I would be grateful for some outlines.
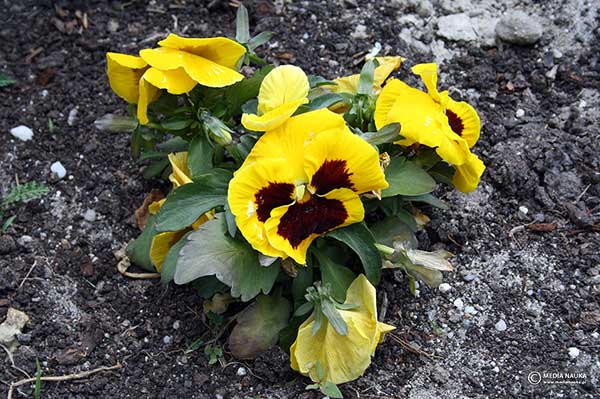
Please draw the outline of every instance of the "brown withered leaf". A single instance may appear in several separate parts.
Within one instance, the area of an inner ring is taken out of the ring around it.
[[[48,68],[39,73],[36,79],[36,83],[40,86],[47,86],[52,78],[56,73],[56,70],[53,68]]]
[[[149,211],[148,208],[153,202],[159,201],[164,198],[164,194],[160,190],[154,189],[147,194],[142,204],[135,212],[135,216],[136,222],[139,228],[139,229],[143,231],[146,225]]]
[[[289,61],[293,59],[294,58],[294,54],[291,52],[279,52],[281,53],[277,53],[276,56],[279,59]]]
[[[527,225],[527,228],[532,231],[539,232],[551,232],[557,229],[557,224],[555,223],[533,223],[535,224],[531,224]]]

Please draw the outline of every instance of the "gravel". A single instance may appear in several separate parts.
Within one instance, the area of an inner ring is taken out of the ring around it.
[[[497,37],[501,40],[508,43],[522,45],[531,45],[537,42],[542,37],[543,31],[542,25],[526,13],[522,11],[517,10],[507,12],[500,20],[497,24],[495,30]]]
[[[12,136],[22,141],[27,141],[32,139],[33,137],[33,133],[32,129],[26,126],[22,125],[21,125],[11,129],[10,132]]]

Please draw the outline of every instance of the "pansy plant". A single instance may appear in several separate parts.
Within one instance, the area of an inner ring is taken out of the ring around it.
[[[228,340],[231,355],[248,360],[277,343],[290,354],[291,367],[315,382],[309,386],[335,398],[341,394],[336,385],[359,378],[369,366],[376,347],[393,327],[378,320],[375,287],[381,278],[390,278],[389,268],[405,271],[408,286],[414,293],[417,279],[432,287],[439,285],[444,271],[452,271],[448,251],[429,252],[419,248],[415,233],[429,220],[418,208],[432,206],[444,209],[448,205],[431,194],[442,183],[466,193],[475,190],[486,166],[472,151],[480,135],[480,117],[471,105],[451,98],[447,91],[438,91],[436,64],[418,64],[411,69],[424,82],[425,90],[415,89],[391,75],[405,62],[401,56],[379,56],[380,45],[371,50],[360,73],[331,79],[306,74],[301,68],[291,65],[272,66],[260,59],[255,50],[270,38],[270,32],[250,37],[247,9],[239,6],[236,38],[188,38],[173,34],[137,54],[107,53],[107,72],[111,89],[129,104],[128,115],[107,115],[95,123],[101,130],[132,132],[132,153],[138,161],[145,164],[144,177],[170,181],[166,197],[153,192],[136,213],[143,233],[126,248],[129,259],[139,267],[160,273],[162,283],[191,284],[208,303],[207,311],[235,324]],[[216,337],[205,352],[214,353],[221,341]]]

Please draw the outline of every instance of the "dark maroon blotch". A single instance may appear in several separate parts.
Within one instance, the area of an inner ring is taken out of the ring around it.
[[[325,161],[313,176],[311,180],[311,185],[316,188],[316,193],[322,195],[326,194],[332,190],[340,188],[347,188],[352,189],[353,187],[350,177],[353,173],[349,172],[347,165],[345,160],[325,160]]]
[[[457,114],[452,111],[448,109],[447,108],[446,113],[450,126],[453,131],[461,137],[464,130],[464,125],[462,120]]]
[[[294,185],[289,183],[282,183],[270,182],[268,186],[261,188],[255,195],[256,212],[258,220],[264,223],[270,216],[272,210],[280,206],[287,205],[293,202]]]

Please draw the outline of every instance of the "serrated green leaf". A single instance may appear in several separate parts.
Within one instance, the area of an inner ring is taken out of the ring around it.
[[[243,311],[237,318],[237,323],[230,335],[228,341],[230,350],[235,357],[239,359],[253,359],[270,348],[277,343],[280,331],[287,325],[289,319],[291,308],[290,304],[288,300],[279,295],[273,296],[261,295],[257,297],[256,301]]]
[[[4,74],[0,74],[0,88],[2,87],[6,87],[12,85],[16,83],[16,80],[13,78],[9,76]]]
[[[204,276],[214,276],[226,285],[231,287],[231,296],[236,297],[241,297],[242,301],[248,301],[263,291],[266,295],[270,291],[280,270],[279,261],[267,267],[261,266],[258,259],[258,254],[246,243],[232,238],[227,235],[227,229],[224,214],[219,212],[214,219],[206,222],[188,236],[187,242],[181,250],[177,263],[174,278],[175,284],[184,284]]]
[[[168,231],[178,231],[191,225],[203,214],[225,204],[227,200],[227,191],[220,187],[209,186],[205,183],[193,182],[181,186],[169,193],[157,216],[156,225],[156,229],[161,232]]]
[[[43,184],[35,181],[31,181],[26,183],[14,186],[11,190],[9,194],[0,201],[0,208],[4,207],[17,202],[24,202],[35,199],[41,198],[47,194],[51,190]]]
[[[362,263],[366,275],[368,279],[373,285],[377,285],[379,281],[381,273],[381,257],[379,252],[374,245],[375,241],[373,236],[364,223],[357,223],[346,227],[334,230],[326,235],[345,244],[353,250],[359,257]]]
[[[390,164],[385,170],[386,179],[390,187],[382,191],[383,198],[399,195],[414,196],[430,193],[435,188],[436,184],[435,180],[426,172],[413,161],[409,161],[403,158],[392,158]]]
[[[153,238],[157,233],[154,227],[156,215],[149,214],[144,230],[136,239],[127,246],[126,253],[131,262],[144,269],[145,270],[154,272],[155,268],[150,257],[150,250]]]
[[[188,158],[188,165],[192,178],[193,179],[208,172],[212,168],[213,164],[212,160],[214,153],[213,147],[203,133],[194,137],[189,143]]]
[[[352,271],[346,267],[338,264],[333,261],[323,253],[315,250],[315,254],[319,262],[319,267],[321,271],[321,276],[323,284],[329,284],[331,288],[331,293],[334,299],[339,302],[343,302],[345,301],[347,289],[356,277]]]

